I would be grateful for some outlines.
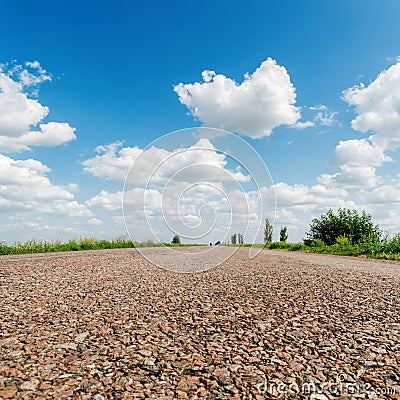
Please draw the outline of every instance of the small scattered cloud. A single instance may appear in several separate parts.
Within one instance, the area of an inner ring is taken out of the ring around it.
[[[31,62],[27,61],[25,64],[25,68],[20,67],[22,66],[17,67],[19,78],[23,86],[35,86],[43,82],[47,81],[51,81],[52,79],[51,75],[47,73],[47,71],[42,67],[38,61]]]
[[[329,109],[327,106],[323,105],[316,105],[318,106],[313,106],[309,109],[315,111],[314,119],[313,120],[315,124],[315,125],[324,126],[333,126],[336,122],[335,117],[338,113]]]
[[[88,220],[88,224],[91,225],[98,226],[103,224],[103,221],[99,220],[101,219],[95,218],[90,218],[92,219]]]
[[[303,129],[313,127],[315,126],[315,123],[312,121],[306,121],[304,122],[297,122],[294,124],[290,126],[290,128],[297,129]]]
[[[303,129],[315,127],[330,127],[335,125],[339,125],[339,121],[334,117],[339,113],[332,110],[327,107],[327,106],[319,104],[314,106],[306,107],[308,106],[303,106],[302,109],[309,119],[305,121],[299,121],[294,124],[289,126],[289,128],[302,130]]]

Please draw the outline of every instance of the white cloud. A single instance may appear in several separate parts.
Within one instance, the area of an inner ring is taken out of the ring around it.
[[[158,190],[152,189],[135,188],[125,191],[109,192],[105,190],[101,190],[98,194],[87,200],[85,203],[89,208],[98,208],[110,211],[121,210],[122,208],[123,200],[125,205],[131,209],[143,210],[144,204],[153,210],[161,211],[162,204],[161,203],[161,194]]]
[[[307,121],[303,122],[297,122],[294,124],[290,126],[290,128],[299,129],[303,129],[316,126],[315,125],[315,123],[311,121]]]
[[[10,234],[17,240],[23,240],[52,231],[54,235],[64,230],[58,225],[50,225],[55,222],[65,224],[65,217],[91,217],[92,213],[87,207],[75,200],[73,193],[79,191],[79,186],[73,183],[62,186],[54,185],[50,180],[48,176],[50,169],[39,160],[31,159],[19,160],[0,154],[0,200],[1,218],[19,222],[14,224],[1,224],[9,227]],[[51,77],[40,65],[36,60],[20,65],[0,65],[0,152],[15,152],[25,150],[30,150],[32,146],[56,146],[76,139],[75,130],[68,123],[50,122],[43,121],[49,113],[49,108],[41,104],[37,99],[39,85],[46,81],[50,81]]]
[[[274,185],[274,189],[276,194],[276,203],[279,208],[298,206],[305,206],[308,208],[312,208],[318,205],[325,207],[332,203],[332,199],[339,203],[347,195],[347,191],[345,189],[336,187],[319,184],[309,187],[305,185],[299,184],[290,185],[283,182],[279,182]]]
[[[112,213],[116,211],[121,215],[112,215],[111,220],[113,225],[119,226],[125,232],[125,222],[130,227],[130,231],[133,240],[146,240],[153,237],[153,233],[149,227],[147,221],[152,219],[156,214],[158,217],[157,221],[162,221],[162,205],[161,200],[162,196],[157,190],[140,188],[134,188],[125,192],[120,191],[114,192],[110,192],[103,190],[93,197],[86,201],[85,205],[90,208],[104,210]],[[122,216],[122,205],[123,199],[125,207]],[[165,238],[169,238],[169,233]],[[120,230],[119,234],[123,233]]]
[[[316,125],[329,126],[331,126],[335,124],[335,118],[334,118],[337,114],[337,112],[330,110],[327,106],[323,105],[320,105],[322,104],[310,107],[310,110],[316,111],[316,112],[313,119]]]
[[[347,186],[353,188],[372,188],[380,185],[382,180],[377,174],[376,168],[387,162],[394,160],[384,153],[388,150],[393,150],[400,146],[400,98],[398,94],[400,90],[400,61],[380,74],[369,86],[361,84],[348,89],[343,92],[343,99],[355,108],[357,115],[351,122],[352,128],[361,132],[371,132],[369,138],[340,141],[335,150],[335,161],[341,171],[331,175],[325,174],[318,178],[327,184]]]
[[[106,210],[112,211],[116,210],[120,210],[122,207],[123,192],[120,191],[116,192],[109,192],[103,189],[102,191],[85,202],[85,203],[89,208],[96,207]],[[143,193],[142,196],[143,198]]]
[[[289,126],[290,128],[297,129],[303,129],[311,127],[329,127],[340,123],[334,118],[338,113],[330,109],[324,105],[320,104],[315,106],[307,107],[302,107],[302,109],[308,112],[310,109],[312,112],[312,120],[308,120],[303,122],[299,121],[294,124]]]
[[[117,225],[119,226],[124,225],[124,219],[122,215],[116,215],[118,216],[113,216],[112,219],[113,224]]]
[[[385,152],[400,146],[400,124],[398,120],[400,109],[398,82],[400,71],[399,63],[380,74],[369,86],[358,86],[345,91],[343,97],[350,105],[354,105],[357,114],[352,123],[353,128],[362,132],[372,131],[367,138],[339,141],[335,149],[334,158],[335,173],[318,175],[315,185],[277,183],[272,187],[261,189],[265,204],[271,204],[274,190],[276,195],[275,239],[278,235],[280,226],[289,226],[289,240],[297,241],[303,238],[311,220],[332,208],[345,207],[370,212],[376,222],[393,233],[399,230],[400,218],[396,212],[400,196],[400,179],[389,179],[378,174],[379,168],[385,163],[394,161]],[[163,210],[173,227],[180,217],[176,210],[176,201],[186,183],[197,177],[188,169],[188,176],[182,174],[171,186],[170,195],[161,206],[162,194],[155,189],[145,212],[135,214],[133,211],[144,207],[145,185],[151,173],[161,161],[163,165],[153,178],[155,183],[163,183],[175,172],[194,163],[205,164],[230,172],[224,156],[213,151],[212,145],[206,142],[200,142],[198,147],[203,147],[205,151],[193,152],[182,152],[180,159],[175,158],[180,148],[170,151],[154,147],[146,150],[138,148],[124,148],[118,143],[98,148],[97,156],[84,162],[85,170],[95,176],[123,183],[128,169],[134,161],[138,161],[138,174],[129,182],[136,185],[128,197],[131,205],[130,223],[134,226],[141,226],[144,214],[154,220]],[[269,130],[265,131],[264,120],[255,118],[255,126],[246,124],[245,118],[239,119],[241,100],[252,106],[252,99],[266,91],[261,77],[264,68],[263,64],[255,73],[246,77],[244,82],[239,84],[224,76],[208,71],[203,72],[203,82],[190,85],[179,84],[175,88],[182,103],[188,106],[194,116],[208,124],[214,118],[214,126],[239,132],[253,137],[266,136],[276,125],[272,124]],[[208,186],[200,190],[188,191],[180,201],[181,222],[192,228],[213,215],[213,210],[225,217],[231,210],[228,202],[212,193]],[[234,212],[235,221],[241,221],[244,214],[255,224],[258,216],[254,211],[256,202],[252,199],[256,192],[246,191],[244,199],[227,186],[222,174],[218,183],[229,195],[229,199],[237,206]],[[312,121],[300,122],[300,111],[292,102],[292,112],[298,116],[288,125],[298,128],[321,125],[326,126],[338,125],[335,112],[322,105],[310,107],[315,113]],[[86,202],[87,206],[112,211],[121,210],[122,192],[113,193],[103,191]],[[197,170],[200,178],[209,175],[210,169]],[[111,219],[116,225],[122,222],[122,216],[115,216]],[[236,129],[223,125],[225,120],[235,125]],[[246,176],[239,176],[239,182],[245,182]],[[202,215],[199,211],[202,204],[206,204]],[[220,224],[216,230],[219,235],[222,231]],[[242,113],[248,115],[244,106]],[[282,68],[275,64],[276,70]],[[289,77],[286,83],[291,85]],[[234,114],[233,118],[225,118]]]
[[[193,146],[181,147],[171,150],[154,147],[144,150],[137,148],[122,148],[120,143],[99,147],[95,157],[83,162],[85,170],[98,177],[119,182],[123,181],[131,163],[136,162],[127,181],[128,185],[126,191],[111,192],[103,190],[85,202],[86,206],[113,212],[121,210],[124,197],[124,213],[128,225],[136,238],[148,239],[152,234],[147,225],[154,224],[153,231],[161,235],[164,239],[168,238],[172,230],[184,236],[201,236],[209,228],[220,238],[222,226],[229,228],[231,215],[233,215],[234,226],[244,226],[247,219],[254,221],[256,209],[248,212],[248,204],[255,201],[244,194],[240,184],[249,184],[250,176],[243,174],[239,165],[235,168],[224,153],[218,151],[207,138],[195,139]],[[217,225],[213,230],[214,220]]]
[[[73,128],[67,123],[50,122],[46,124],[40,124],[40,132],[29,132],[27,139],[27,145],[41,146],[45,146],[50,147],[59,145],[67,142],[76,139],[75,133],[75,128]]]
[[[37,61],[25,63],[31,70],[17,66],[9,70],[5,70],[4,66],[0,66],[0,151],[7,152],[12,152],[24,150],[29,150],[31,146],[56,146],[70,141],[76,139],[75,130],[67,123],[60,123],[54,122],[42,123],[49,113],[49,108],[41,104],[29,94],[28,89],[34,87],[37,94],[37,88],[40,83],[51,79]],[[35,129],[38,125],[40,130]]]
[[[276,206],[275,237],[276,241],[280,226],[288,226],[289,241],[299,241],[304,237],[310,223],[314,217],[318,217],[331,208],[336,209],[340,207],[367,211],[372,215],[374,222],[380,224],[381,228],[389,230],[393,234],[399,231],[400,218],[396,208],[400,203],[400,179],[392,179],[385,183],[375,174],[375,169],[371,167],[355,167],[348,170],[344,168],[336,175],[322,175],[318,178],[319,184],[308,186],[299,184],[289,185],[283,182],[276,183],[273,188],[262,190],[264,198],[270,197],[270,191],[274,189],[276,193]]]
[[[335,150],[335,162],[340,165],[345,165],[349,167],[363,167],[372,166],[376,167],[381,165],[386,162],[393,161],[390,157],[386,156],[382,148],[372,143],[367,139],[340,141]]]
[[[56,203],[50,204],[46,211],[49,213],[71,217],[88,217],[92,216],[92,213],[85,205],[81,204],[75,200],[67,202],[61,202],[57,201]]]
[[[373,187],[377,185],[380,181],[379,177],[376,176],[376,168],[369,166],[351,166],[343,165],[339,167],[341,171],[331,175],[327,174],[323,174],[318,178],[320,182],[324,183],[326,185],[341,186],[345,188],[362,188]]]
[[[0,108],[2,111],[0,115],[0,134],[5,136],[18,137],[26,133],[31,126],[37,125],[40,121],[46,117],[49,112],[48,107],[42,106],[37,100],[28,98],[27,94],[23,92],[23,87],[21,83],[15,81],[0,69]]]
[[[278,182],[273,187],[267,188],[263,188],[261,191],[265,203],[269,205],[274,191],[276,195],[276,207],[274,236],[274,240],[279,240],[279,228],[287,225],[289,234],[289,240],[294,242],[301,241],[304,237],[310,223],[314,217],[317,217],[324,213],[330,208],[344,207],[355,208],[356,204],[351,197],[350,193],[343,187],[327,184],[319,183],[311,186],[295,183],[297,184],[290,185],[284,182]]]
[[[364,201],[367,203],[386,205],[389,208],[395,205],[400,204],[400,181],[386,183],[373,189],[369,191],[365,190],[360,193]]]
[[[82,162],[85,172],[87,172],[98,178],[120,182],[124,182],[129,169],[137,158],[143,151],[138,147],[122,147],[122,142],[116,142],[103,146],[99,146],[94,150],[98,153],[95,157],[86,160]],[[156,151],[155,154],[148,154],[154,157],[158,154]],[[157,162],[157,158],[153,158],[154,162]],[[152,153],[151,148],[148,153]]]
[[[31,131],[16,138],[14,137],[0,136],[0,149],[4,152],[17,152],[23,150],[29,150],[31,146],[37,146],[52,147],[60,145],[76,139],[75,128],[73,128],[67,123],[50,122],[46,124],[40,124],[40,131]]]
[[[19,76],[21,83],[25,86],[30,86],[37,85],[45,81],[51,81],[51,75],[48,74],[46,70],[42,68],[38,61],[29,62],[25,62],[25,66],[29,69],[23,69],[21,66],[17,66],[17,71],[19,72]],[[34,71],[30,73],[29,68]]]
[[[103,223],[103,221],[102,221],[97,218],[91,218],[88,222],[89,225],[96,225],[94,226],[102,225]]]
[[[79,185],[76,183],[69,183],[68,185],[64,186],[66,190],[67,190],[72,193],[78,193],[80,189]]]
[[[400,146],[400,60],[398,62],[382,72],[378,76],[371,84],[367,86],[361,84],[348,89],[343,92],[343,99],[355,108],[357,115],[351,122],[353,129],[364,133],[370,131],[376,133],[370,138],[374,143],[385,149],[392,149]]]
[[[195,179],[208,178],[212,175],[213,179],[222,181],[233,180],[244,182],[248,181],[249,177],[245,175],[239,170],[231,171],[226,168],[227,162],[225,154],[219,154],[208,138],[200,138],[194,145],[187,148],[178,148],[170,152],[161,148],[153,147],[143,150],[138,147],[122,147],[122,143],[118,142],[96,148],[97,156],[82,162],[85,171],[99,178],[119,182],[125,182],[129,169],[133,166],[134,170],[129,174],[128,183],[146,187],[149,182],[159,184],[164,183],[174,176],[174,180],[182,180],[191,181]]]
[[[0,175],[0,203],[4,209],[11,211],[25,210],[36,211],[52,214],[72,216],[91,216],[91,211],[81,204],[74,200],[74,194],[65,188],[52,184],[47,176],[49,168],[38,160],[31,159],[23,160],[15,160],[0,153],[0,169],[2,173]]]
[[[295,106],[296,100],[296,92],[285,67],[279,65],[269,57],[253,74],[245,74],[243,82],[239,84],[232,79],[221,74],[217,74],[213,71],[202,71],[203,83],[185,84],[181,83],[175,86],[174,90],[178,94],[180,102],[186,106],[194,117],[198,118],[204,125],[224,129],[254,138],[269,136],[273,129],[281,125],[294,125],[300,118],[300,109]]]

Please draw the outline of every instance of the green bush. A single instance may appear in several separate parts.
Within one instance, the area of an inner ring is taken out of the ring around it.
[[[280,232],[280,242],[286,242],[288,238],[287,229],[287,227],[285,226],[283,227],[281,227]]]
[[[396,254],[400,254],[400,233],[399,233],[392,238],[385,241],[382,247],[383,247],[383,252],[387,253]]]
[[[382,235],[378,225],[374,225],[371,215],[363,211],[360,215],[357,210],[352,210],[343,208],[339,208],[336,214],[331,208],[326,214],[321,215],[320,218],[314,218],[310,225],[309,232],[306,233],[307,239],[305,240],[305,244],[309,245],[309,241],[322,240],[324,244],[330,246],[336,244],[339,237],[346,237],[351,244],[356,244],[361,243],[366,240],[375,239],[379,240]]]
[[[300,251],[308,249],[309,248],[302,243],[292,243],[284,242],[278,241],[280,242],[276,242],[266,243],[264,244],[264,248],[269,249],[284,249],[292,251]]]
[[[171,244],[178,245],[182,244],[181,243],[181,241],[179,235],[174,235],[173,240],[172,238]]]
[[[307,248],[304,244],[300,243],[295,243],[293,244],[289,247],[290,252],[291,251],[298,251],[307,250]]]
[[[278,241],[280,242],[274,242],[267,244],[268,248],[271,249],[287,249],[291,247],[292,245],[293,244],[282,241]]]
[[[336,238],[336,245],[340,247],[346,247],[352,244],[352,240],[351,237],[344,235],[343,235]]]

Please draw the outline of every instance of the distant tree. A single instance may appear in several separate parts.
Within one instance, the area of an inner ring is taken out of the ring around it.
[[[243,245],[244,239],[243,235],[240,233],[238,233],[238,243],[239,245]]]
[[[181,243],[181,241],[179,235],[174,235],[174,236],[171,242],[172,244],[176,244],[180,245]]]
[[[269,219],[267,217],[265,220],[264,237],[264,241],[265,243],[269,243],[272,242],[273,231],[273,227]]]
[[[235,234],[234,233],[231,237],[231,244],[236,245],[237,243],[237,235]]]
[[[360,215],[357,210],[353,209],[339,208],[336,213],[331,209],[327,212],[318,218],[314,218],[310,225],[309,232],[307,232],[307,241],[320,239],[327,245],[332,245],[336,243],[338,238],[346,237],[352,244],[356,244],[368,239],[373,239],[380,240],[382,233],[378,225],[374,225],[371,215],[363,211]]]
[[[285,226],[283,227],[281,227],[280,232],[280,242],[286,242],[288,238],[287,229],[287,227]]]

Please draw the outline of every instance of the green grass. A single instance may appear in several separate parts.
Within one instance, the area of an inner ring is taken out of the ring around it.
[[[264,247],[268,249],[285,249],[291,251],[300,251],[312,253],[331,254],[345,256],[365,256],[371,258],[394,260],[400,260],[400,235],[397,235],[392,238],[386,238],[380,241],[374,240],[365,240],[362,242],[357,244],[353,244],[345,237],[338,238],[334,245],[326,245],[321,240],[309,241],[305,241],[308,243],[297,243],[277,242],[267,243]]]
[[[129,248],[138,247],[139,244],[126,239],[118,239],[110,241],[100,240],[93,238],[81,238],[77,239],[72,239],[66,242],[57,241],[31,240],[23,243],[17,242],[12,244],[0,243],[0,255],[19,254],[42,253],[66,251],[96,250],[101,249],[124,248]]]
[[[358,244],[352,244],[346,237],[338,238],[336,244],[328,246],[319,240],[302,243],[274,242],[265,244],[263,248],[272,249],[283,249],[291,251],[301,251],[313,253],[332,254],[346,256],[364,256],[372,258],[376,258],[394,260],[400,260],[400,234],[390,238],[386,238],[380,241],[372,240],[367,240]],[[145,242],[132,241],[128,239],[122,238],[109,241],[92,238],[81,238],[77,239],[72,239],[66,242],[56,241],[30,240],[24,243],[17,242],[12,244],[7,244],[4,242],[0,242],[0,255],[44,253],[67,251],[97,250],[104,249],[127,248],[156,247],[166,246],[168,247],[191,246],[205,246],[202,244],[176,244],[156,242],[149,240]],[[251,244],[245,244],[240,247],[251,247]]]
[[[12,244],[8,244],[4,242],[0,242],[0,255],[26,254],[39,253],[45,253],[67,251],[98,250],[103,249],[128,248],[155,247],[166,246],[173,246],[169,243],[154,242],[150,240],[143,242],[138,242],[123,238],[109,241],[107,240],[101,240],[94,238],[80,238],[78,239],[72,239],[66,242],[56,241],[34,240],[30,240],[24,243],[16,242]],[[181,246],[187,246],[186,244]]]

